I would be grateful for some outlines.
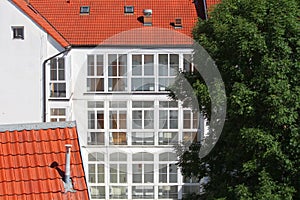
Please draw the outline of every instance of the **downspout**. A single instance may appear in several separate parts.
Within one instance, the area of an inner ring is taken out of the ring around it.
[[[47,105],[46,88],[46,63],[50,60],[54,58],[71,50],[71,46],[67,46],[69,47],[65,47],[67,48],[61,52],[58,53],[51,57],[46,59],[47,60],[44,60],[42,68],[42,84],[43,86],[42,91],[43,89],[42,93],[43,97],[42,95],[43,103],[43,122],[46,122]]]
[[[203,4],[204,16],[204,20],[207,20],[208,19],[207,8],[206,0],[203,0]]]

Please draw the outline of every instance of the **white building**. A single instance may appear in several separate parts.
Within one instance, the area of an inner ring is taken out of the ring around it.
[[[199,189],[199,184],[194,180],[184,180],[175,164],[177,159],[172,146],[182,141],[194,141],[199,139],[203,133],[204,121],[195,113],[176,102],[170,101],[167,89],[174,79],[178,70],[192,70],[191,58],[192,52],[192,43],[191,34],[192,28],[197,19],[197,6],[199,14],[204,7],[197,1],[184,0],[146,1],[130,0],[124,1],[50,0],[1,0],[0,5],[0,20],[1,32],[0,36],[2,65],[0,69],[1,84],[0,85],[0,124],[48,121],[57,121],[76,120],[82,147],[82,152],[91,193],[92,199],[181,199],[185,193]]]

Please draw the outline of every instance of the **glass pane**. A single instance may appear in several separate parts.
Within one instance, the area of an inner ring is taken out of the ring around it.
[[[144,55],[144,74],[145,76],[149,76],[154,75],[154,56],[152,55]]]
[[[176,76],[177,72],[178,72],[179,64],[179,55],[177,54],[171,54],[170,57],[170,76]]]
[[[117,63],[117,54],[109,54],[108,57],[108,65],[112,66],[110,65],[116,65]]]
[[[166,54],[160,54],[159,57],[159,76],[167,76],[168,74],[168,55]]]

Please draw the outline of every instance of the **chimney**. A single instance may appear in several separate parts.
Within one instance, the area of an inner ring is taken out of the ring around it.
[[[73,145],[69,144],[67,144],[65,145],[66,149],[66,161],[65,172],[64,183],[65,193],[70,192],[77,192],[73,189],[73,185],[71,179],[71,168],[70,164],[71,156],[71,146]]]
[[[144,15],[143,20],[144,26],[152,26],[152,10],[150,9],[144,9],[143,11]]]

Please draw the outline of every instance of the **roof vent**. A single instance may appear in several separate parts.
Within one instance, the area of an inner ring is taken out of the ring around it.
[[[144,9],[143,11],[144,15],[143,20],[144,26],[152,26],[152,10],[150,9]]]
[[[80,9],[80,14],[89,14],[90,12],[90,6],[81,6]]]
[[[133,14],[134,12],[134,6],[124,6],[124,13],[127,14]]]
[[[66,163],[65,170],[64,183],[65,193],[70,192],[75,192],[77,191],[73,189],[73,186],[71,178],[71,167],[70,163],[71,157],[71,146],[73,145],[69,144],[67,144],[65,145],[66,149]]]

